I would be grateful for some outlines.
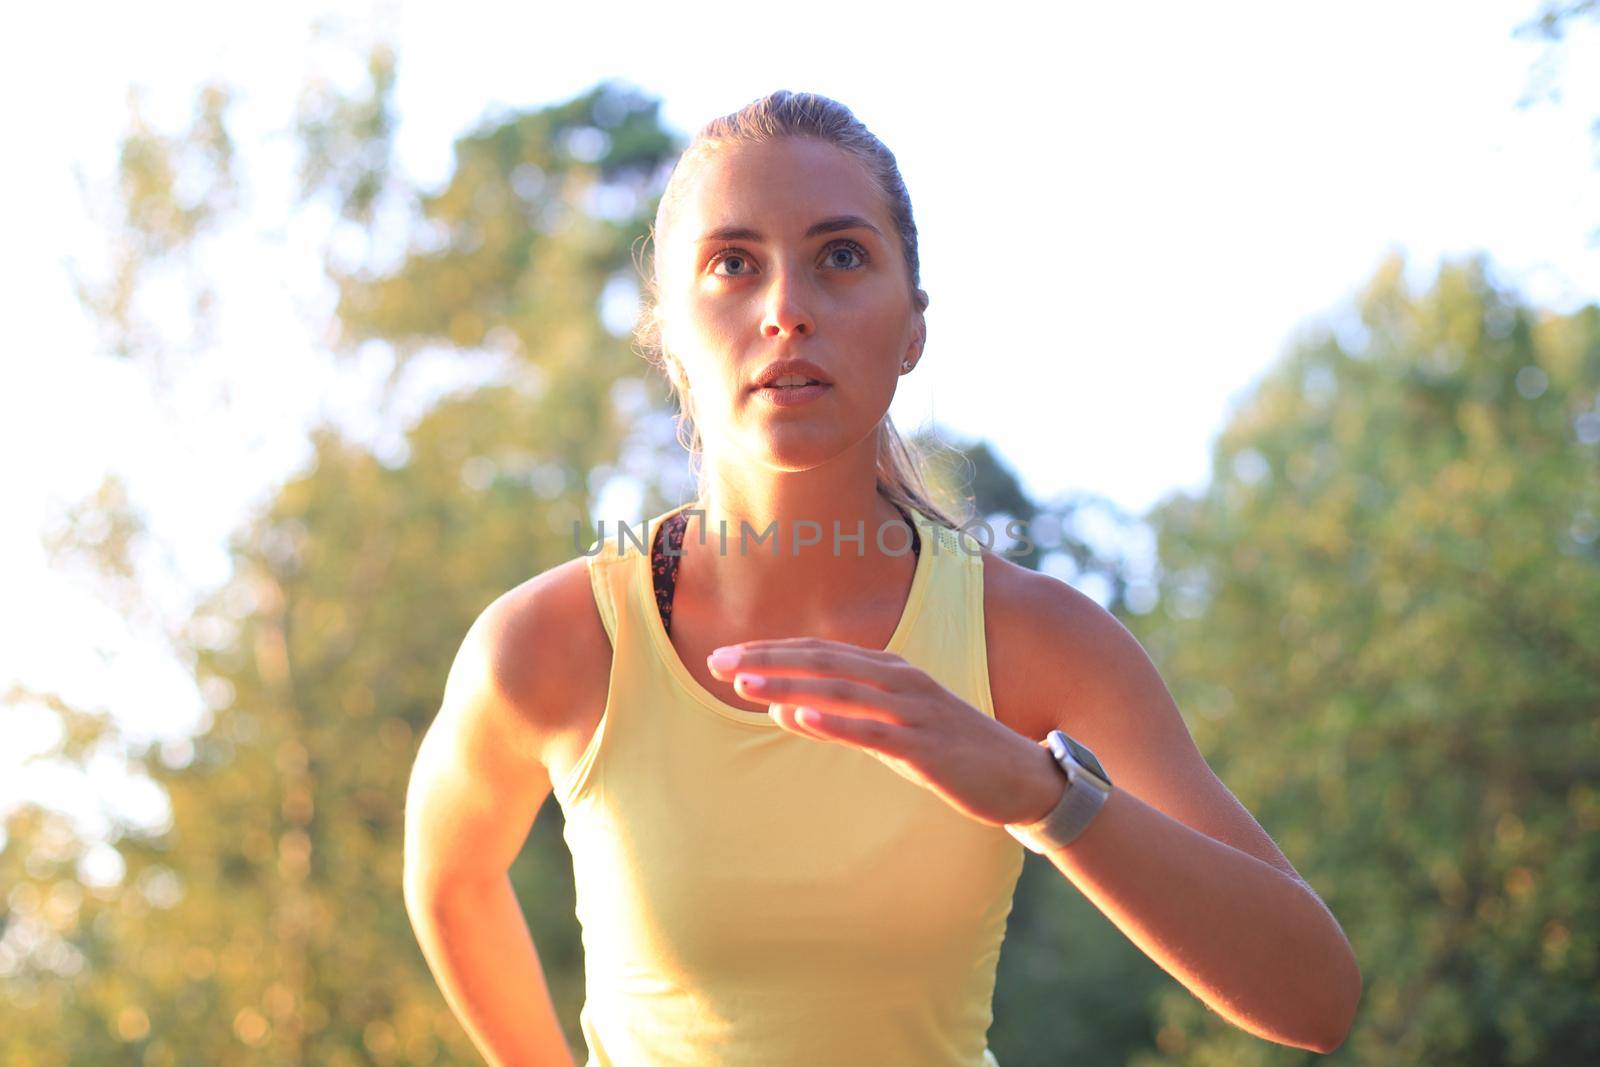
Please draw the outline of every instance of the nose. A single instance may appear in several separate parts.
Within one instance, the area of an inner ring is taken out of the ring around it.
[[[803,275],[786,268],[774,271],[768,290],[762,330],[764,336],[769,338],[790,335],[809,335],[815,333],[815,323],[809,308],[807,281]]]

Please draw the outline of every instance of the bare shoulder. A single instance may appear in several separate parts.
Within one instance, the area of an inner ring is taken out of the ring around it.
[[[1299,881],[1296,870],[1254,818],[1217,777],[1201,754],[1164,679],[1140,641],[1114,614],[1069,584],[986,551],[984,555],[985,627],[991,690],[998,719],[1036,742],[1058,727],[1094,752],[1116,785],[1196,830],[1253,855]]]
[[[579,730],[603,708],[611,658],[611,645],[596,607],[585,557],[577,557],[543,571],[503,594],[483,614],[485,665],[495,686],[523,725],[541,763],[558,762],[572,731]]]
[[[461,880],[501,875],[514,860],[556,780],[551,763],[592,699],[594,664],[609,649],[589,589],[583,558],[548,570],[496,598],[471,624],[449,670],[441,705],[419,745],[406,791],[405,879],[408,908],[422,905]],[[600,667],[602,700],[606,670]]]
[[[1040,740],[1060,723],[1050,709],[1068,700],[1066,689],[1081,681],[1089,665],[1078,657],[1089,645],[1092,631],[1120,622],[1091,598],[1053,576],[1021,566],[1003,555],[983,550],[983,564],[985,632],[991,690],[998,719],[1031,739]]]

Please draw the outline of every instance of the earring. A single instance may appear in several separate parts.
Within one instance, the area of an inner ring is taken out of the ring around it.
[[[912,365],[911,361],[907,360],[902,362],[902,371],[907,372],[911,369]]]

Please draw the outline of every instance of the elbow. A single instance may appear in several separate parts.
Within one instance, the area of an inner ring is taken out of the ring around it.
[[[451,880],[438,872],[419,869],[407,869],[402,880],[402,895],[407,912],[415,919],[435,914],[454,890]]]
[[[402,895],[406,911],[414,921],[425,918],[437,912],[443,899],[450,891],[450,872],[440,869],[439,864],[426,864],[413,858],[413,854],[408,853],[404,862],[401,883]]]
[[[1322,933],[1324,951],[1311,954],[1315,961],[1300,971],[1306,983],[1301,985],[1302,1008],[1300,1033],[1306,1037],[1295,1045],[1325,1056],[1342,1047],[1352,1031],[1363,991],[1363,979],[1358,959],[1348,938],[1331,912],[1308,884],[1301,880],[1301,888],[1315,901],[1324,925]]]
[[[1329,989],[1335,1002],[1321,1013],[1322,1025],[1318,1034],[1306,1047],[1320,1054],[1331,1054],[1343,1045],[1352,1029],[1363,989],[1363,981],[1357,961],[1347,944],[1345,955],[1346,965],[1339,968],[1338,979],[1330,978]]]
[[[419,865],[405,868],[402,880],[402,895],[407,914],[416,922],[436,918],[458,910],[458,906],[478,908],[486,893],[496,892],[508,879],[507,872],[464,871],[457,869],[440,870]]]

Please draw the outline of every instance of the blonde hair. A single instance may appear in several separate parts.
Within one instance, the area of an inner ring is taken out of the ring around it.
[[[679,158],[663,192],[650,236],[653,247],[686,188],[690,167],[684,165],[728,143],[761,143],[785,137],[811,137],[833,145],[858,159],[883,194],[903,250],[914,299],[919,311],[926,310],[927,299],[919,290],[920,273],[917,234],[908,193],[893,153],[842,104],[821,95],[778,90],[702,127]],[[704,497],[704,477],[700,465],[703,449],[688,383],[677,360],[666,355],[662,339],[659,267],[653,256],[650,270],[640,270],[645,282],[645,298],[633,336],[642,356],[664,373],[678,406],[677,438],[689,453],[700,497]],[[962,523],[934,501],[924,476],[924,454],[904,441],[886,413],[880,424],[876,483],[879,493],[899,507],[916,510],[951,528]]]

